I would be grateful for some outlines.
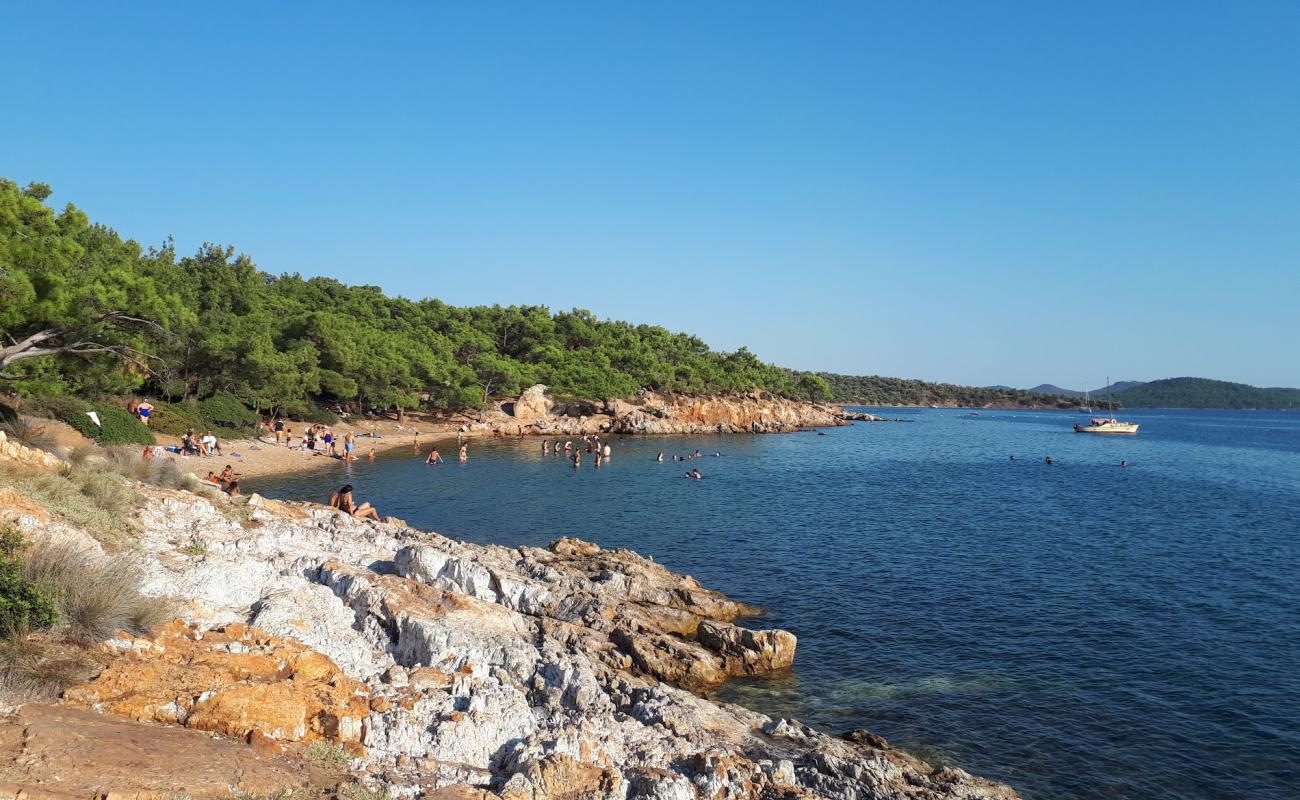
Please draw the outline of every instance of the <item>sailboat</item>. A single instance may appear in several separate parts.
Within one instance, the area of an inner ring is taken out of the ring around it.
[[[1109,377],[1107,377],[1107,391],[1108,409],[1112,416],[1108,418],[1093,417],[1088,425],[1074,424],[1075,432],[1084,433],[1107,434],[1137,434],[1139,423],[1121,422],[1113,417],[1113,399],[1110,389]]]
[[[1081,413],[1092,414],[1093,410],[1090,404],[1088,385],[1086,379],[1084,383],[1085,387],[1085,399],[1083,405],[1076,409]]]

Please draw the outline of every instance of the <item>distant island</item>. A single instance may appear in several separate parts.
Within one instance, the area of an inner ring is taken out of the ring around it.
[[[1296,410],[1300,409],[1300,388],[1261,388],[1239,383],[1192,377],[1179,377],[1142,383],[1115,392],[1115,400],[1127,407]]]
[[[1129,388],[1141,385],[1141,381],[1115,381],[1109,385],[1089,390],[1075,390],[1067,389],[1051,384],[1041,384],[1026,390],[1034,393],[1063,395],[1069,397],[1080,398],[1085,396],[1104,397],[1110,394],[1117,394]]]

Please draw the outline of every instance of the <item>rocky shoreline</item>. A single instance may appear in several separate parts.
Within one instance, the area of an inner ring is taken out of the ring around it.
[[[550,396],[545,385],[538,384],[528,388],[516,399],[497,402],[478,419],[463,426],[462,432],[469,434],[563,436],[596,435],[652,435],[778,433],[848,424],[845,411],[835,406],[770,396],[758,392],[730,395],[661,395],[647,391],[634,402],[622,399],[562,402]]]
[[[786,798],[1014,798],[1013,790],[949,767],[936,769],[872,736],[837,737],[702,696],[733,675],[761,675],[791,666],[797,642],[790,632],[739,627],[734,621],[760,612],[634,553],[564,538],[542,548],[472,545],[408,527],[399,520],[366,523],[319,505],[252,498],[233,508],[230,499],[140,484],[145,502],[132,513],[141,535],[131,545],[143,568],[145,593],[175,598],[180,618],[146,636],[117,636],[108,665],[93,678],[68,689],[56,704],[26,703],[0,716],[0,797],[158,796],[183,789],[194,797],[277,792],[313,784],[310,753],[334,747],[355,785],[393,797],[541,800],[565,798]],[[34,538],[62,539],[92,556],[104,547],[76,526],[12,491],[0,498],[0,514]],[[146,756],[149,768],[127,769],[121,760]],[[6,459],[40,458],[10,446]]]

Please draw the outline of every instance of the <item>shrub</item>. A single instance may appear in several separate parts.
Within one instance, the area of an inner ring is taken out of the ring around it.
[[[200,431],[206,427],[206,423],[196,407],[186,403],[167,403],[159,401],[153,404],[154,408],[150,415],[149,429],[155,433],[179,437],[189,430]]]
[[[148,428],[137,418],[123,408],[114,405],[96,404],[59,417],[83,435],[102,444],[153,444],[154,439]],[[97,426],[85,411],[95,411],[101,423]]]
[[[82,414],[91,409],[89,404],[75,397],[49,395],[32,397],[24,399],[22,406],[23,411],[29,415],[63,420],[76,415]]]
[[[296,417],[301,421],[314,424],[323,424],[329,426],[333,426],[339,424],[339,417],[333,413],[324,409],[313,406],[308,406]]]
[[[59,612],[47,588],[32,580],[23,572],[21,558],[24,548],[21,535],[11,527],[0,529],[0,633],[10,636],[53,626],[59,619]]]
[[[256,427],[260,421],[259,415],[246,407],[242,401],[230,394],[217,394],[199,403],[198,410],[207,427],[227,428],[239,431],[246,431]]]
[[[23,579],[39,586],[56,597],[58,611],[71,634],[91,640],[103,640],[120,629],[135,634],[143,634],[167,619],[172,610],[169,603],[161,599],[144,595],[140,590],[143,572],[138,562],[127,555],[104,555],[69,541],[43,541],[28,548],[22,560],[21,573]]]

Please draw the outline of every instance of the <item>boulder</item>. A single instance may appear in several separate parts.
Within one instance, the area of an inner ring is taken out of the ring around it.
[[[546,395],[547,386],[541,384],[536,384],[524,390],[514,404],[513,415],[519,423],[531,423],[550,417],[550,402]]]
[[[278,742],[305,742],[320,740],[347,745],[359,752],[363,720],[370,714],[367,686],[346,676],[328,657],[297,643],[239,623],[205,633],[178,620],[161,628],[154,636],[133,639],[124,635],[114,644],[125,652],[92,681],[66,690],[64,704],[108,712],[139,721],[166,722],[248,740],[254,734]]]

